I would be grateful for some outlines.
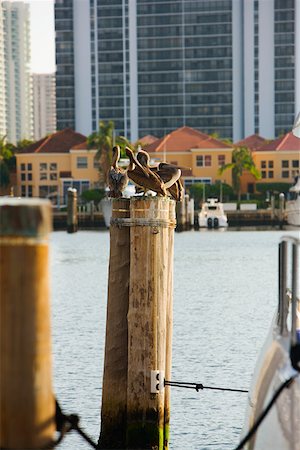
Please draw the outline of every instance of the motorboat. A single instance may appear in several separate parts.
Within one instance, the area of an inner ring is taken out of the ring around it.
[[[300,226],[300,176],[298,176],[295,185],[292,186],[289,190],[288,197],[287,199],[285,208],[287,224],[295,226]]]
[[[300,240],[289,236],[282,238],[279,247],[279,297],[278,306],[268,335],[255,369],[248,397],[247,412],[240,445],[235,449],[254,450],[300,450],[300,444],[300,311],[299,280],[299,256]]]
[[[217,198],[208,198],[202,205],[201,210],[198,215],[198,219],[199,227],[212,228],[227,227],[228,225],[227,216],[224,212],[223,202],[222,204]]]

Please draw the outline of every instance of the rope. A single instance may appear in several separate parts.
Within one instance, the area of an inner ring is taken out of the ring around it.
[[[95,449],[97,449],[97,446],[92,440],[79,426],[79,420],[80,422],[79,416],[75,414],[67,415],[63,413],[57,400],[56,401],[56,414],[55,412],[56,428],[59,433],[60,433],[59,437],[44,448],[44,450],[52,449],[61,443],[64,438],[70,431],[75,430],[89,445]]]
[[[239,444],[234,450],[239,450],[243,449],[244,445],[249,441],[256,432],[262,422],[265,418],[277,399],[285,388],[289,388],[295,379],[299,374],[295,374],[297,375],[294,375],[284,382],[281,385],[274,394],[272,398],[265,409],[258,418],[256,422],[254,424],[250,429],[247,434],[242,440]]]
[[[205,386],[201,383],[178,382],[174,381],[169,381],[165,380],[164,383],[165,386],[170,386],[184,388],[191,389],[195,389],[198,393],[200,389],[201,390],[206,389],[224,391],[238,392],[247,393],[248,391],[249,390],[230,388],[217,387],[209,386]]]

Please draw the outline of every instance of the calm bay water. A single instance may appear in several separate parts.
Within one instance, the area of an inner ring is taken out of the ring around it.
[[[265,337],[277,304],[277,262],[278,243],[281,236],[286,234],[300,236],[298,231],[208,231],[175,232],[174,290],[173,369],[172,380],[198,382],[205,385],[248,389],[255,362]],[[81,231],[75,234],[56,232],[51,235],[51,283],[54,390],[64,412],[80,414],[82,427],[96,442],[99,436],[102,374],[103,366],[109,246],[109,231]],[[205,390],[198,393],[193,390],[172,388],[171,421],[171,450],[231,450],[238,444],[244,417],[247,394]],[[70,433],[59,447],[63,450],[86,450],[90,447],[75,433]]]

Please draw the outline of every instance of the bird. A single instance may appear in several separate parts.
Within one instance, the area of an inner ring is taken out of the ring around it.
[[[127,173],[127,169],[125,170],[117,165],[120,158],[120,146],[114,146],[112,152],[113,153],[112,162],[110,169],[108,173],[108,185],[110,190],[108,194],[109,197],[118,198],[122,197],[122,193],[127,186],[129,181]],[[131,168],[129,165],[129,169]]]
[[[140,150],[137,155],[137,159],[143,167],[148,169],[155,173],[163,180],[165,187],[168,191],[172,198],[178,201],[182,200],[183,194],[183,187],[182,183],[180,179],[181,175],[181,170],[177,166],[167,163],[161,162],[158,166],[150,167],[150,157],[148,153],[144,150]]]
[[[126,153],[129,158],[130,162],[134,169],[128,168],[127,171],[128,177],[138,186],[145,192],[149,190],[153,191],[162,196],[166,196],[167,192],[162,179],[157,174],[152,171],[147,167],[142,165],[134,156],[132,150],[126,147]]]

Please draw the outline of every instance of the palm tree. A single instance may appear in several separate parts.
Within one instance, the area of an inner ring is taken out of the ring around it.
[[[107,176],[109,169],[111,165],[112,157],[112,149],[114,145],[120,145],[121,149],[121,155],[123,152],[123,148],[125,151],[125,146],[131,147],[130,143],[125,137],[121,136],[115,137],[115,127],[113,121],[104,122],[102,119],[99,123],[99,127],[98,131],[91,134],[87,139],[88,148],[96,148],[97,152],[94,158],[99,161],[100,182],[103,186],[107,184]]]
[[[219,170],[219,174],[222,174],[225,170],[230,169],[232,170],[232,176],[233,188],[236,193],[238,197],[238,203],[241,199],[241,177],[244,171],[251,173],[256,179],[260,179],[261,177],[260,173],[257,169],[254,163],[251,152],[247,147],[238,147],[233,150],[232,155],[232,162],[228,164],[223,165]]]
[[[2,136],[1,138],[0,136],[0,187],[6,187],[9,185],[10,181],[10,169],[15,163],[15,158],[13,150],[13,145],[6,142],[6,136]]]

